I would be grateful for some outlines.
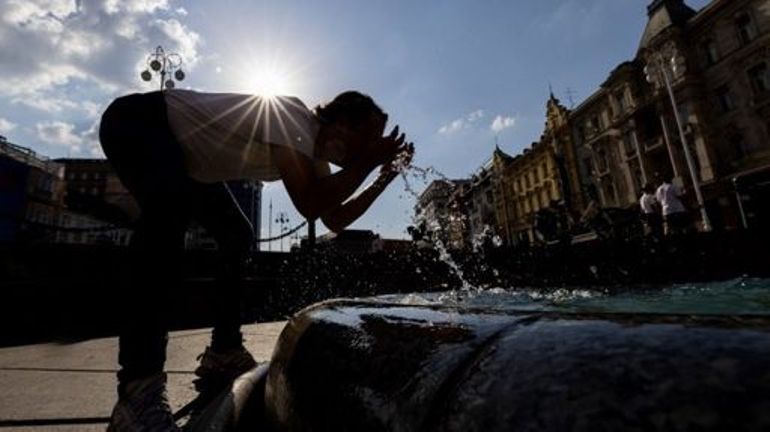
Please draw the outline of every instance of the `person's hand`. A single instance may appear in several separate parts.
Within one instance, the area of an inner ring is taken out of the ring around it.
[[[367,150],[366,158],[373,167],[389,163],[400,153],[407,149],[405,142],[406,136],[402,133],[399,134],[399,128],[397,124],[389,135],[377,138]]]
[[[414,155],[414,143],[407,143],[402,146],[402,148],[392,159],[381,166],[380,175],[381,176],[391,179],[396,177],[400,172],[409,167]]]

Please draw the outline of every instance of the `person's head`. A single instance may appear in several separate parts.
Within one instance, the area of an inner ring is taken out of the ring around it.
[[[369,96],[356,91],[347,91],[338,95],[330,102],[315,108],[315,113],[321,125],[317,143],[319,156],[335,164],[343,167],[350,161],[367,148],[370,144],[383,135],[388,116]]]
[[[647,183],[643,186],[642,191],[645,193],[650,194],[654,193],[655,189],[654,185],[651,183]]]

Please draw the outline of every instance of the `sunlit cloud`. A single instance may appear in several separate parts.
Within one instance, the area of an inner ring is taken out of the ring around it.
[[[463,130],[471,127],[485,117],[485,112],[480,109],[470,113],[463,117],[453,120],[439,128],[438,132],[443,135],[451,135]]]
[[[75,132],[75,125],[61,121],[40,122],[36,124],[37,134],[41,141],[56,146],[63,146],[74,152],[79,152],[84,141],[82,137]]]
[[[50,112],[60,111],[73,103],[66,94],[73,84],[81,85],[100,92],[107,97],[138,88],[137,70],[146,57],[147,52],[159,44],[183,55],[187,69],[193,68],[199,59],[200,36],[179,20],[185,16],[179,13],[172,17],[168,0],[96,0],[87,2],[71,0],[7,0],[0,3],[0,76],[0,97],[9,95],[11,101]]]
[[[506,129],[513,128],[516,124],[516,118],[508,116],[497,115],[491,123],[490,128],[493,132],[498,133]]]
[[[4,133],[6,134],[8,133],[17,127],[17,125],[9,120],[8,120],[4,118],[0,117],[0,133]]]

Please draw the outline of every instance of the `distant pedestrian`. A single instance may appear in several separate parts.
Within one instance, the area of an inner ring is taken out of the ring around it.
[[[670,177],[664,177],[656,192],[655,196],[661,207],[664,224],[664,232],[666,236],[669,236],[682,233],[686,230],[688,222],[688,216],[687,211],[681,199],[683,192],[677,185],[673,184]]]
[[[646,183],[643,188],[643,193],[639,201],[642,219],[645,229],[645,233],[647,236],[660,237],[663,232],[663,222],[661,214],[660,204],[655,195],[655,189],[652,183]]]

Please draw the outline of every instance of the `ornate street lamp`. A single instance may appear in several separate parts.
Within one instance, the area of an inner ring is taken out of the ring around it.
[[[143,80],[148,82],[152,80],[154,73],[160,75],[160,90],[175,88],[175,81],[180,81],[184,80],[186,76],[182,68],[183,59],[178,53],[167,53],[163,50],[162,46],[158,46],[155,51],[149,55],[146,62],[149,69],[142,71],[140,75]]]
[[[712,230],[711,223],[706,210],[699,179],[696,170],[693,158],[688,145],[682,120],[679,111],[677,102],[673,88],[672,77],[677,75],[679,71],[684,69],[685,65],[684,58],[676,54],[675,50],[667,50],[666,54],[660,51],[652,54],[649,63],[644,68],[647,81],[655,85],[661,86],[665,86],[669,96],[683,149],[702,219],[703,230],[707,232]]]
[[[275,221],[275,222],[281,226],[280,230],[282,235],[286,230],[286,226],[290,221],[286,213],[284,212],[279,212],[278,216]],[[281,237],[280,242],[281,252],[285,251],[284,250],[284,242],[283,237]]]

